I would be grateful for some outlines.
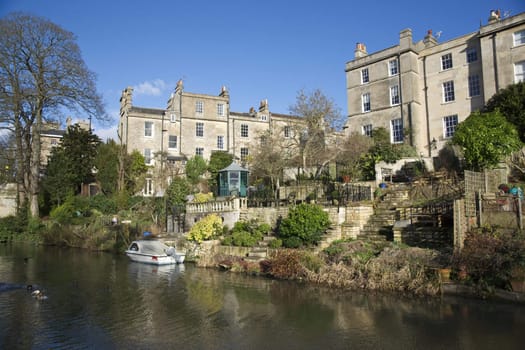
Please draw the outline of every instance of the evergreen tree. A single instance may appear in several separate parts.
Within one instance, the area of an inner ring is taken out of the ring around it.
[[[95,159],[100,139],[89,130],[82,129],[77,123],[69,127],[60,144],[52,150],[51,156],[46,171],[46,175],[43,181],[44,190],[50,195],[51,204],[55,205],[61,203],[70,194],[76,194],[80,193],[82,184],[90,182],[94,180],[93,172],[95,168]]]

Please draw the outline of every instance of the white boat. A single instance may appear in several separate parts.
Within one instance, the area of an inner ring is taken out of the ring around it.
[[[185,258],[185,254],[176,251],[175,247],[171,247],[158,240],[138,240],[132,242],[126,251],[126,255],[133,261],[144,263],[157,265],[180,264],[184,262]]]

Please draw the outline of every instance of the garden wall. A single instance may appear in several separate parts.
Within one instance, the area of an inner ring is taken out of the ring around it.
[[[4,184],[0,185],[0,217],[4,217],[16,214],[16,184],[12,183],[7,183],[9,184]]]

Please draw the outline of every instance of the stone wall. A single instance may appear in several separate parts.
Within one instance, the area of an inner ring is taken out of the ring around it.
[[[4,217],[16,214],[16,184],[12,183],[4,184],[0,185],[0,217]]]
[[[287,207],[263,207],[261,208],[257,207],[252,208],[248,208],[242,212],[242,219],[248,221],[253,220],[257,220],[262,223],[267,223],[274,229],[279,218],[284,218],[288,216],[289,208]]]

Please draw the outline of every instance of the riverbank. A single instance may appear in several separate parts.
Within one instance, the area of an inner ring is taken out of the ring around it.
[[[259,261],[246,258],[249,248],[221,246],[219,241],[206,241],[195,247],[188,253],[188,262],[193,262],[199,267],[220,269],[232,273],[238,273],[311,283],[339,289],[378,292],[391,292],[421,296],[441,297],[446,296],[456,296],[473,299],[496,300],[521,304],[525,303],[525,294],[491,287],[483,289],[472,284],[469,279],[451,280],[442,276],[442,268],[450,262],[450,253],[427,249],[410,247],[389,242],[374,244],[356,240],[349,242],[342,242],[317,255],[308,250],[268,249],[268,257]]]
[[[417,295],[440,295],[441,278],[438,269],[442,266],[443,254],[435,250],[411,247],[385,241],[374,242],[355,240],[347,240],[334,243],[328,248],[317,254],[310,250],[290,249],[279,248],[275,249],[268,248],[268,257],[261,259],[251,259],[247,256],[248,248],[240,249],[236,247],[221,246],[219,241],[207,241],[193,247],[187,255],[188,261],[193,261],[200,267],[218,268],[232,272],[264,276],[279,279],[304,281],[335,288],[360,290],[401,292]]]
[[[457,296],[469,298],[484,299],[488,299],[504,301],[522,304],[525,304],[525,293],[522,293],[497,289],[492,290],[490,294],[486,293],[480,293],[479,289],[474,287],[459,283],[446,282],[441,284],[441,294],[448,296]]]

